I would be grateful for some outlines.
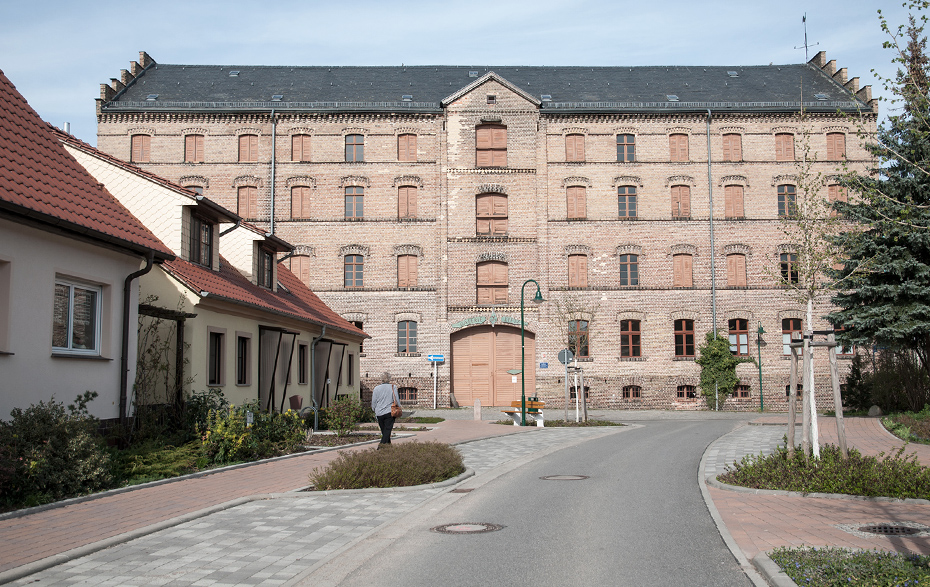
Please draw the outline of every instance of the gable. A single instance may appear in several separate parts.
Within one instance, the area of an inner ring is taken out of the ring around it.
[[[529,108],[536,109],[541,105],[540,100],[492,71],[444,99],[441,102],[444,107],[472,108],[482,108],[525,109]],[[490,99],[490,95],[494,97],[493,104]]]

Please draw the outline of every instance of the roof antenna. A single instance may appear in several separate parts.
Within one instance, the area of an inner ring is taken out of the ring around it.
[[[805,52],[805,62],[809,61],[808,51],[809,47],[819,46],[819,42],[811,45],[808,44],[808,40],[806,22],[806,14],[805,12],[802,18],[802,22],[804,27],[804,44],[801,46],[794,47],[794,49],[799,49],[804,48]]]

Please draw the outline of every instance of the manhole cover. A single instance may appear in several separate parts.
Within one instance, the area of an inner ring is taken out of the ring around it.
[[[447,524],[431,528],[432,531],[441,533],[452,534],[473,534],[491,532],[500,530],[505,526],[487,523],[458,523],[456,524]]]
[[[551,475],[547,476],[540,477],[540,479],[545,480],[581,480],[588,479],[588,476],[580,475]]]
[[[902,535],[913,535],[921,533],[921,529],[902,525],[881,524],[879,525],[861,526],[858,531],[879,535],[895,536]]]

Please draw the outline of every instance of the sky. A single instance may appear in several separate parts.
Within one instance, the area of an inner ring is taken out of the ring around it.
[[[873,96],[887,95],[871,71],[893,77],[892,52],[881,47],[888,38],[881,30],[877,14],[879,8],[894,28],[906,22],[908,10],[895,1],[841,0],[657,1],[599,0],[475,0],[464,2],[353,0],[349,2],[280,0],[273,2],[151,0],[147,2],[94,2],[63,0],[0,0],[0,68],[45,120],[59,127],[70,121],[73,135],[96,146],[95,98],[99,97],[99,85],[120,74],[144,49],[156,62],[168,64],[271,65],[576,65],[605,66],[670,65],[738,66],[800,63],[805,61],[803,15],[807,15],[807,32],[810,57],[822,49],[862,85],[873,85]],[[880,116],[888,115],[888,106],[882,103]]]

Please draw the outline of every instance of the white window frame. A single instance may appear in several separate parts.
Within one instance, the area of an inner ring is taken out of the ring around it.
[[[101,352],[102,315],[103,287],[65,278],[55,277],[55,289],[60,285],[68,287],[67,332],[66,336],[67,346],[62,347],[54,346],[54,339],[52,343],[53,351],[58,354],[65,354],[89,356],[99,356]],[[95,293],[95,301],[94,348],[86,349],[72,348],[73,337],[74,297],[75,287]],[[54,328],[54,292],[53,294],[53,332]]]

